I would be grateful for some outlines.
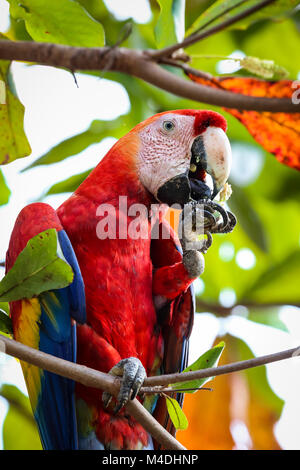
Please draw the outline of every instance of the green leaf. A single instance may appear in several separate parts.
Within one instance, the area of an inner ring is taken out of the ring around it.
[[[9,304],[6,302],[0,302],[0,309],[3,311],[8,315],[9,315]]]
[[[177,429],[185,430],[188,426],[188,421],[177,400],[165,395],[166,399],[166,403],[168,412],[174,426]]]
[[[8,203],[10,196],[11,192],[9,188],[7,186],[2,172],[0,169],[0,205],[3,205]]]
[[[10,62],[6,61],[0,61],[0,79],[2,94],[1,92],[0,109],[0,164],[6,164],[19,158],[27,156],[31,153],[31,149],[23,129],[24,117],[24,107],[15,95],[9,85],[8,73],[9,73]]]
[[[266,252],[268,249],[267,239],[264,227],[262,223],[258,214],[252,205],[250,200],[245,193],[242,188],[232,185],[232,194],[230,199],[228,202],[230,208],[235,214],[237,216],[238,222],[249,237],[262,251]]]
[[[247,10],[251,7],[257,5],[257,0],[218,0],[211,5],[207,10],[200,15],[188,30],[186,35],[192,34],[198,31],[221,23],[237,15],[243,11]],[[266,6],[257,12],[252,14],[240,21],[234,24],[231,28],[236,28],[245,29],[257,21],[269,18],[277,18],[283,16],[299,3],[298,0],[278,0],[270,5]]]
[[[220,342],[220,343],[200,356],[193,364],[184,369],[183,373],[187,372],[200,370],[216,366],[225,346],[225,342]],[[176,389],[197,389],[201,387],[206,383],[215,377],[210,377],[208,378],[203,378],[190,381],[186,382],[182,382],[171,385],[171,388]],[[193,393],[198,390],[190,391],[192,390],[187,390],[186,393]]]
[[[111,121],[95,120],[92,122],[88,130],[65,140],[61,142],[44,155],[42,156],[24,170],[27,170],[40,165],[46,165],[59,162],[71,156],[78,154],[89,146],[102,140],[107,137],[113,137],[118,138],[124,135],[129,130],[128,126],[129,118],[127,114],[126,116],[121,116],[116,119]]]
[[[16,387],[5,383],[0,390],[0,396],[7,400],[9,407],[3,426],[3,444],[5,450],[41,450],[41,444],[36,424],[30,406],[29,399]],[[19,429],[19,433],[15,431]]]
[[[31,298],[38,295],[43,292],[68,286],[73,280],[73,272],[70,266],[57,255],[57,234],[55,229],[51,229],[41,233],[30,240],[24,249],[17,258],[12,268],[0,282],[0,301],[13,301],[26,298]]]
[[[59,182],[55,184],[46,192],[45,196],[69,192],[74,192],[83,181],[85,180],[92,170],[92,169],[85,172],[75,175],[72,176],[63,181]]]
[[[72,0],[23,0],[20,2],[17,0],[8,0],[10,4],[10,14],[15,19],[21,19],[25,21],[26,28],[30,36],[36,41],[49,42],[74,46],[93,47],[100,47],[104,45],[104,31],[102,25],[91,17],[81,5]]]
[[[2,310],[0,308],[0,332],[2,332],[6,334],[11,334],[13,333],[12,324],[10,317]]]
[[[185,0],[156,0],[160,8],[160,12],[158,18],[155,28],[155,36],[158,49],[166,46],[172,44],[179,42],[183,39],[184,32],[185,10]]]

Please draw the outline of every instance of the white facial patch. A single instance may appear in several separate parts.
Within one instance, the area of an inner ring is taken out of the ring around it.
[[[162,115],[158,119],[147,126],[139,133],[141,144],[139,155],[139,176],[142,183],[152,194],[156,196],[158,189],[167,181],[176,176],[186,172],[189,167],[191,155],[190,151],[194,136],[194,116],[188,116],[170,113]]]

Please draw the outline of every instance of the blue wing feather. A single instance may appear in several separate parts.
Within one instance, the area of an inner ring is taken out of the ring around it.
[[[76,323],[71,318],[81,323],[85,322],[86,318],[85,295],[84,284],[73,248],[65,231],[61,229],[58,233],[58,242],[64,258],[72,267],[74,274],[74,279],[71,285],[63,289],[43,293],[39,297],[41,309],[39,350],[72,362],[76,362]],[[44,449],[73,449],[78,449],[78,442],[74,393],[75,389],[75,382],[47,371],[42,371],[40,391],[34,414],[37,421]]]
[[[63,230],[58,232],[58,240],[64,256],[66,260],[72,268],[74,273],[74,281],[68,288],[71,310],[71,315],[77,322],[82,324],[86,322],[86,305],[85,292],[84,285],[79,266],[76,256],[70,241],[65,231]]]
[[[58,238],[57,252],[60,257],[71,265],[74,275],[73,283],[68,287],[43,293],[36,298],[22,300],[9,303],[14,327],[14,336],[18,341],[52,355],[69,361],[76,362],[76,322],[84,323],[86,319],[85,292],[84,284],[77,259],[67,234],[62,228],[56,213],[49,205],[41,203],[35,203],[24,208],[18,216],[10,241],[6,261],[7,271],[11,268],[16,258],[28,240],[42,231],[56,227]],[[75,382],[55,374],[45,371],[25,362],[21,362],[34,415],[38,426],[43,447],[47,450],[78,449],[78,443],[75,404]],[[35,224],[35,221],[36,213],[40,214],[38,220]]]
[[[37,403],[34,411],[34,415],[38,424],[40,434],[44,449],[48,450],[53,449],[59,450],[70,449],[78,449],[77,435],[76,416],[74,396],[74,382],[70,380],[47,371],[41,371],[40,390]],[[66,287],[66,289],[43,293],[39,298],[41,309],[39,340],[39,350],[64,359],[73,362],[76,360],[76,336],[73,334],[76,329],[76,324],[71,322],[70,317],[69,295]]]

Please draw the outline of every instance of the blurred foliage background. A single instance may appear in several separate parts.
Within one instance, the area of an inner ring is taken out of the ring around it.
[[[281,306],[299,306],[300,253],[299,246],[300,219],[299,204],[300,180],[298,172],[277,162],[273,155],[267,154],[253,139],[244,127],[228,113],[221,111],[228,121],[228,134],[233,150],[233,169],[231,177],[233,193],[227,205],[238,217],[238,225],[231,235],[215,235],[213,246],[207,254],[205,272],[197,284],[197,316],[210,314],[222,325],[226,317],[240,316],[250,323],[262,324],[288,332]],[[45,25],[52,24],[58,11],[50,0],[23,0],[24,8],[19,7],[16,1],[10,0],[10,27],[3,33],[11,40],[42,40],[79,45],[113,45],[125,36],[122,46],[132,48],[160,48],[180,40],[185,31],[191,32],[200,25],[208,6],[238,3],[207,0],[168,1],[152,0],[148,2],[149,18],[145,23],[120,18],[118,11],[122,2],[96,0],[56,1],[60,15],[56,21],[66,25],[63,37],[54,31],[50,38],[44,34]],[[269,386],[265,367],[243,373],[219,377],[213,383],[214,393],[199,392],[186,397],[184,407],[190,423],[188,430],[177,433],[179,440],[190,449],[230,449],[237,446],[231,430],[233,420],[244,422],[250,438],[245,446],[251,449],[278,449],[279,445],[274,434],[274,425],[280,417],[284,403]],[[230,74],[245,75],[234,63],[213,56],[253,56],[274,61],[288,71],[292,80],[299,78],[299,44],[300,10],[291,10],[299,2],[279,0],[266,14],[260,13],[253,19],[221,32],[186,49],[192,58],[191,66],[218,75]],[[95,76],[118,82],[126,89],[130,102],[130,111],[110,121],[94,120],[85,131],[65,139],[34,160],[25,171],[38,166],[44,168],[43,177],[44,193],[40,200],[50,195],[72,192],[88,174],[90,170],[81,173],[71,164],[69,174],[59,175],[55,184],[50,185],[47,176],[47,169],[63,160],[70,158],[108,137],[118,138],[125,134],[137,123],[158,112],[181,108],[208,108],[199,103],[174,96],[130,76],[108,72],[90,72]],[[5,449],[39,449],[40,445],[27,398],[14,385],[2,384],[0,396],[7,401],[9,408],[3,427],[3,445]],[[5,68],[9,65],[0,60],[0,76],[6,83],[14,103],[10,108],[9,122],[18,123],[18,128],[8,130],[0,129],[0,153],[9,155],[8,161],[30,154],[29,145],[21,127],[24,112],[14,93],[11,74]],[[227,346],[221,364],[253,357],[253,353],[243,339],[230,335],[224,328],[218,331],[217,341],[224,339]],[[0,170],[0,205],[7,205],[14,187],[9,187]],[[77,16],[80,22],[84,14],[94,25],[89,34],[74,35]],[[11,138],[9,153],[5,149],[4,138]],[[69,10],[71,3],[83,6],[75,11]],[[36,10],[45,22],[40,24],[35,16]],[[261,330],[257,330],[260,341],[264,341]],[[25,9],[31,4],[33,11],[32,15]],[[5,109],[0,104],[0,119]],[[1,308],[7,311],[7,304],[0,304]],[[183,76],[182,71],[169,69]],[[219,112],[219,108],[209,107]]]

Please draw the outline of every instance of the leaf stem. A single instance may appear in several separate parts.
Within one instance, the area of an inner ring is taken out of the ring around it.
[[[227,56],[215,55],[209,55],[195,54],[191,54],[190,57],[193,58],[198,58],[211,59],[228,60],[239,61],[243,59],[241,58]]]

